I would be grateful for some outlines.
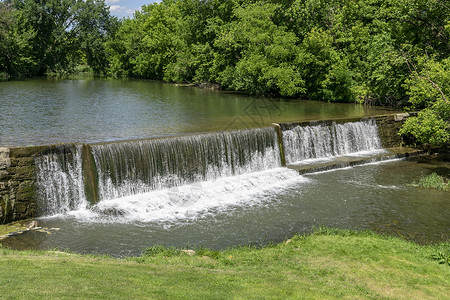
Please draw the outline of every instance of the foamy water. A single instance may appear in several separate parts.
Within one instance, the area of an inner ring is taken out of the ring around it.
[[[270,196],[281,192],[298,183],[307,182],[311,180],[299,175],[296,171],[282,168],[278,168],[269,170],[229,177],[225,177],[214,180],[153,191],[136,195],[101,201],[89,210],[83,209],[70,212],[69,215],[81,220],[92,222],[135,222],[174,221],[200,218],[206,215],[210,215],[213,211],[222,212],[237,206],[247,206],[258,205],[270,198]]]

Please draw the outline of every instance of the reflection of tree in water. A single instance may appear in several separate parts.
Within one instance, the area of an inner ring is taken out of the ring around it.
[[[245,114],[251,118],[253,122],[261,126],[263,126],[271,121],[273,118],[280,117],[283,113],[280,108],[278,104],[275,100],[264,98],[257,98],[252,101],[244,110]]]
[[[248,121],[245,121],[243,118],[237,117],[231,121],[224,129],[225,131],[230,130],[251,129],[250,128],[253,126],[249,126]]]

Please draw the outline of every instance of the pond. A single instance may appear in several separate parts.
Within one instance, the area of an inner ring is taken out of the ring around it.
[[[18,249],[31,248],[35,249],[58,248],[83,253],[93,253],[108,254],[119,257],[134,255],[139,255],[144,248],[157,244],[181,247],[197,245],[217,249],[247,244],[260,245],[273,241],[279,242],[297,233],[307,233],[315,226],[324,226],[359,229],[369,229],[385,234],[395,235],[421,243],[433,243],[448,240],[450,233],[450,221],[449,217],[450,199],[448,192],[420,189],[410,186],[411,182],[418,181],[421,176],[436,172],[442,175],[450,173],[450,163],[421,158],[405,160],[396,160],[306,175],[300,175],[292,170],[277,168],[261,172],[225,178],[132,196],[122,202],[137,212],[130,217],[116,216],[110,219],[97,219],[85,210],[38,220],[40,226],[50,228],[45,232],[33,231],[5,240],[4,245]],[[151,207],[145,204],[149,199],[153,203]],[[115,207],[117,201],[105,205]],[[168,203],[167,198],[177,200]]]
[[[294,122],[323,119],[359,117],[389,113],[393,111],[386,108],[368,107],[352,104],[339,104],[309,101],[294,99],[258,98],[232,93],[200,89],[195,87],[180,87],[155,81],[126,79],[95,79],[63,80],[42,78],[20,81],[0,82],[0,146],[13,146],[42,145],[73,142],[89,143],[176,135],[189,133],[260,127],[269,125],[273,122]]]

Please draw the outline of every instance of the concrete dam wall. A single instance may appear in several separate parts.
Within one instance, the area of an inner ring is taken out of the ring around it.
[[[89,206],[100,201],[173,186],[179,186],[198,181],[212,180],[219,177],[236,175],[284,166],[286,161],[286,153],[292,153],[292,149],[286,149],[286,134],[299,126],[304,127],[311,131],[317,131],[317,125],[326,133],[329,127],[329,144],[320,145],[324,150],[339,154],[343,151],[358,151],[360,143],[367,143],[367,147],[389,148],[402,146],[404,140],[397,134],[403,120],[409,115],[397,114],[363,119],[345,119],[284,124],[280,124],[274,127],[236,131],[195,134],[187,136],[96,144],[72,144],[29,147],[0,147],[0,224],[45,215],[67,212],[83,205]],[[337,140],[342,139],[341,135],[370,135],[363,130],[373,130],[374,126],[380,144],[354,139],[353,145],[338,145]],[[340,124],[357,124],[357,125],[340,126]],[[310,144],[318,143],[311,138]],[[319,152],[315,148],[311,153]]]

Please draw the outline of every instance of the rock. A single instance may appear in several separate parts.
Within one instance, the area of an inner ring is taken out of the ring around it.
[[[397,121],[401,121],[405,118],[408,118],[410,116],[409,113],[402,113],[394,115],[394,120]]]
[[[10,152],[9,148],[0,147],[0,169],[5,169],[9,167],[11,165]]]
[[[187,250],[182,250],[180,251],[190,256],[194,256],[196,253],[195,251],[190,249],[185,249]]]
[[[37,221],[34,220],[30,221],[31,222],[25,224],[28,229],[32,229],[37,227],[38,225]]]
[[[108,208],[99,208],[98,206],[94,206],[93,208],[92,206],[92,211],[93,211],[102,215],[116,217],[122,217],[126,215],[128,213],[124,210],[119,208],[112,207]]]
[[[203,89],[214,90],[220,90],[221,88],[222,87],[218,84],[217,84],[206,82],[199,84],[199,87]]]

